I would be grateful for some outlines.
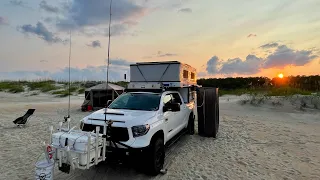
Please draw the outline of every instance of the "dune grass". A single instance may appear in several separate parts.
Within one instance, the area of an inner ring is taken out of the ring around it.
[[[243,89],[225,90],[222,89],[218,91],[220,96],[225,95],[237,95],[239,96],[244,94],[255,95],[262,94],[260,95],[271,96],[290,96],[298,94],[301,95],[310,95],[313,93],[310,91],[308,91],[296,88],[288,87],[274,87],[270,88],[261,88]]]
[[[7,91],[11,93],[17,93],[24,92],[24,88],[22,84],[22,83],[17,82],[11,83],[13,82],[0,82],[0,91]]]
[[[28,82],[27,85],[30,89],[31,90],[40,90],[42,92],[47,92],[58,89],[59,88],[55,86],[55,82],[53,81],[47,80],[49,81],[44,81],[32,82]]]
[[[270,89],[267,93],[268,96],[290,96],[298,94],[301,95],[311,95],[312,92],[310,91],[308,91],[296,88],[288,87],[281,87],[277,88],[274,88]]]
[[[80,88],[78,91],[78,94],[82,94],[86,91],[85,90],[84,88]]]
[[[55,92],[51,93],[57,97],[65,97],[72,94],[70,91],[70,94],[68,90],[60,90],[58,91],[53,91]]]

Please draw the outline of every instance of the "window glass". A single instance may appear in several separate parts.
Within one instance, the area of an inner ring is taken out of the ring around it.
[[[182,101],[178,93],[172,93],[173,101],[174,103],[178,103],[182,104]]]
[[[110,104],[109,109],[119,109],[138,110],[153,111],[158,110],[160,101],[161,94],[141,93],[126,93],[121,95]]]
[[[168,104],[167,103],[172,101],[172,98],[170,94],[168,94],[164,96],[163,101],[164,104]]]
[[[191,72],[191,79],[195,79],[195,74]]]
[[[183,70],[183,78],[188,78],[188,71],[187,70]]]

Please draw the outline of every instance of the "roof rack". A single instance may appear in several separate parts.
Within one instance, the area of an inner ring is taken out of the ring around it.
[[[178,61],[163,61],[159,62],[138,62],[134,64],[130,64],[130,66],[144,65],[148,65],[163,64],[182,64]]]

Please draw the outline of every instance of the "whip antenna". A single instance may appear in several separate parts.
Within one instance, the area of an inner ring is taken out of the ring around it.
[[[70,119],[70,82],[71,80],[70,75],[71,71],[70,73],[70,68],[71,54],[71,29],[70,32],[70,37],[69,52],[69,80],[68,87],[69,85],[68,90],[69,99],[68,102],[69,100],[68,105],[68,116]]]
[[[106,114],[108,98],[108,91],[109,75],[109,69],[110,53],[110,34],[111,24],[111,20],[112,12],[111,14],[112,6],[112,0],[110,0],[110,4],[109,13],[110,11],[109,17],[109,21],[108,36],[108,47],[107,62],[107,72],[106,87],[106,98],[105,113],[104,112],[105,116],[105,122],[106,120]]]
[[[69,51],[69,64],[68,75],[69,73],[68,78],[68,115],[65,117],[64,118],[65,122],[69,121],[68,122],[68,130],[70,127],[70,80],[71,82],[70,73],[71,73],[70,70],[71,54],[71,29],[70,31],[70,36]]]

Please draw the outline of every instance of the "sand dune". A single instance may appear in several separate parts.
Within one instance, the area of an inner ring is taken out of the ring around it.
[[[55,179],[159,179],[163,180],[172,179],[291,179],[320,179],[320,112],[316,110],[309,110],[301,111],[290,106],[289,102],[280,107],[264,104],[260,106],[242,105],[237,104],[241,97],[233,96],[223,96],[220,100],[220,130],[218,139],[200,137],[199,135],[184,136],[168,150],[166,161],[167,174],[152,178],[138,172],[129,165],[117,165],[101,164],[90,170],[85,171],[77,170],[68,175],[55,170]],[[12,94],[0,93],[0,164],[0,179],[9,180],[34,179],[34,164],[41,151],[40,142],[48,140],[48,126],[57,125],[67,113],[67,98],[54,98],[48,95],[24,97],[20,94]],[[27,128],[14,128],[13,120],[23,114],[30,106],[37,109]],[[71,104],[72,125],[78,125],[78,121],[89,113],[79,111],[82,101],[82,97],[72,97]]]

